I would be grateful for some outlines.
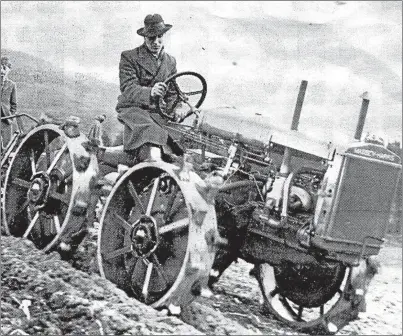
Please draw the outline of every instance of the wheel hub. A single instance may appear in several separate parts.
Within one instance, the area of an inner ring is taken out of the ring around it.
[[[158,238],[157,225],[155,220],[153,217],[144,215],[138,220],[134,224],[131,233],[131,240],[133,249],[139,257],[146,257],[155,251],[158,245]]]
[[[48,176],[42,173],[33,177],[28,192],[28,198],[31,203],[37,205],[43,205],[46,203],[50,187],[50,180]]]

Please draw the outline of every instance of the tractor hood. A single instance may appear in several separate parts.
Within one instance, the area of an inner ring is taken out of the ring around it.
[[[217,109],[206,110],[202,111],[198,121],[198,130],[229,139],[233,139],[237,138],[246,144],[259,146],[288,147],[296,151],[296,154],[313,156],[324,159],[332,159],[336,148],[330,143],[322,142],[311,138],[297,131],[281,129],[272,125],[267,117],[250,113],[247,114],[234,108],[215,108]]]

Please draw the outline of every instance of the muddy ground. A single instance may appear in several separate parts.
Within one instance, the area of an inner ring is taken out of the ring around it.
[[[159,312],[129,297],[110,282],[90,273],[95,270],[93,263],[76,260],[74,269],[71,262],[63,261],[56,252],[46,254],[36,249],[30,241],[16,238],[2,236],[1,241],[2,252],[1,301],[1,335],[88,335],[205,334],[213,335],[258,334],[274,335],[285,334],[301,334],[281,324],[272,317],[263,315],[259,304],[260,294],[256,280],[248,274],[252,266],[242,261],[232,265],[215,286],[213,298],[199,298],[183,311],[180,317],[167,316],[165,312]],[[376,275],[369,290],[366,313],[360,313],[360,319],[351,323],[339,331],[339,335],[402,335],[402,254],[401,243],[392,243],[388,242],[382,251],[380,257],[383,266],[380,273]],[[25,303],[31,304],[24,308]]]

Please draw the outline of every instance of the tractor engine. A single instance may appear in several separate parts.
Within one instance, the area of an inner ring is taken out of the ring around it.
[[[270,177],[265,185],[263,189],[264,202],[253,211],[253,218],[255,222],[255,227],[268,231],[275,231],[288,229],[294,233],[294,242],[307,247],[307,238],[305,233],[305,229],[312,221],[314,217],[314,212],[319,191],[323,180],[324,172],[313,168],[304,168],[285,177],[281,176]]]

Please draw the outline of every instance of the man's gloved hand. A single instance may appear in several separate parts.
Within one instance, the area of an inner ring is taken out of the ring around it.
[[[152,87],[151,92],[151,97],[153,97],[153,98],[157,96],[162,97],[165,95],[167,87],[165,83],[161,82],[158,82]]]

